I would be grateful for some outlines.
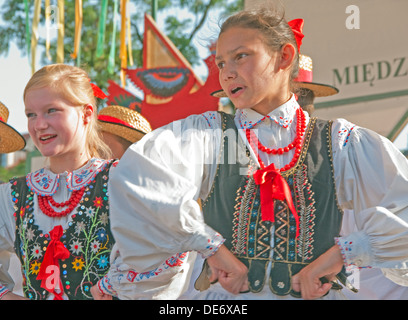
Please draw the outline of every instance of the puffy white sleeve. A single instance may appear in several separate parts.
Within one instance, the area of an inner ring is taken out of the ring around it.
[[[402,284],[408,284],[404,279],[408,273],[408,161],[398,149],[387,139],[370,130],[358,127],[342,118],[333,123],[332,133],[334,173],[339,204],[346,210],[347,214],[351,214],[356,227],[343,227],[343,235],[336,240],[341,248],[346,263],[360,267],[375,267],[385,269],[390,273],[392,269],[398,269],[397,276],[393,276],[392,280]],[[346,215],[345,220],[351,220]]]
[[[6,293],[14,288],[14,282],[11,276],[8,272],[11,256],[14,251],[15,228],[14,211],[11,195],[11,189],[9,183],[0,184],[0,299]]]
[[[221,121],[218,113],[207,113],[202,115],[195,115],[155,130],[128,149],[119,162],[118,166],[111,171],[109,179],[109,190],[111,227],[116,243],[116,249],[109,274],[105,281],[105,286],[117,291],[124,287],[123,280],[120,287],[119,279],[123,279],[123,275],[132,277],[131,273],[157,275],[156,271],[166,266],[168,260],[190,251],[196,251],[204,257],[211,256],[224,241],[221,235],[205,224],[198,200],[207,196],[214,180],[217,156],[221,146]],[[170,285],[175,269],[168,268],[166,273],[162,272],[156,285]],[[139,297],[136,291],[140,281],[133,281],[134,297]]]

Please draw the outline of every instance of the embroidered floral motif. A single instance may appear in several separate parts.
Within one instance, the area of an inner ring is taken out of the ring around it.
[[[187,255],[187,254],[185,251],[184,253],[178,254],[175,256],[173,256],[167,260],[166,261],[165,263],[170,267],[181,266],[183,262],[183,261]]]
[[[39,261],[34,261],[31,265],[30,270],[33,274],[37,275],[38,274],[40,269],[41,263],[37,262]]]
[[[296,100],[293,96],[288,102],[276,109],[266,116],[264,116],[249,109],[243,109],[237,110],[237,114],[241,129],[250,129],[262,122],[267,118],[284,128],[288,128],[291,123],[292,123],[296,113],[296,109],[300,107],[299,106]]]
[[[97,284],[100,291],[113,296],[117,296],[117,292],[113,290],[113,286],[110,284],[109,279],[107,276],[104,276]]]
[[[107,164],[107,162],[103,160],[94,158],[89,161],[83,168],[76,170],[68,174],[67,179],[67,186],[70,191],[78,190],[84,186],[88,185],[94,179],[97,174],[103,170]]]
[[[96,197],[94,201],[93,202],[95,207],[100,208],[101,206],[102,208],[103,202],[101,197]]]
[[[175,267],[181,267],[188,254],[187,252],[182,252],[184,253],[179,253],[174,256],[173,256],[166,260],[163,264],[156,268],[152,270],[145,272],[140,273],[135,271],[136,270],[130,270],[125,274],[123,275],[126,279],[127,281],[132,282],[137,282],[157,276],[167,269]],[[119,275],[121,279],[122,275]]]
[[[98,266],[102,269],[107,267],[109,264],[109,257],[106,255],[102,255],[104,256],[100,256],[97,262]]]
[[[213,122],[216,118],[216,113],[212,112],[207,112],[201,115],[205,118],[205,119],[209,127],[212,127],[211,122],[212,120]]]
[[[338,132],[338,139],[342,144],[344,148],[347,144],[349,140],[349,138],[353,130],[356,126],[355,125],[351,123],[346,123]]]
[[[61,239],[62,243],[70,250],[70,257],[60,262],[60,273],[64,291],[70,299],[93,299],[89,289],[101,278],[105,275],[109,267],[109,257],[113,242],[113,238],[110,232],[108,213],[108,207],[104,205],[107,194],[108,167],[85,188],[85,195],[79,204],[76,213],[72,215]],[[26,296],[31,299],[46,299],[46,292],[39,286],[40,282],[36,278],[46,249],[50,240],[49,235],[41,231],[35,223],[34,208],[34,193],[28,189],[25,199],[19,193],[19,186],[15,180],[12,184],[12,194],[17,212],[21,212],[20,206],[25,208],[23,216],[15,214],[17,230],[15,246],[22,265],[23,275],[23,289]]]
[[[83,246],[81,242],[77,240],[74,240],[76,241],[72,241],[74,242],[70,244],[70,250],[73,254],[77,255],[83,250]]]
[[[82,259],[78,258],[75,258],[75,259],[72,263],[73,268],[75,271],[82,270],[83,266],[84,268],[85,263]]]
[[[288,117],[279,117],[279,119],[277,120],[273,120],[282,127],[284,128],[288,128],[288,127],[293,121],[293,116],[292,118]]]
[[[43,252],[39,244],[38,244],[34,245],[34,246],[32,250],[32,256],[37,259],[41,257],[43,254]]]
[[[108,162],[103,160],[94,158],[89,161],[85,166],[73,172],[68,173],[66,180],[67,187],[70,191],[77,190],[90,184],[95,179],[96,175],[104,169]],[[45,168],[43,168],[35,172],[28,174],[26,178],[27,184],[31,191],[38,195],[47,196],[55,194],[59,186],[60,176],[59,174],[55,174]]]
[[[57,190],[59,185],[58,181],[59,181],[59,174],[52,174],[48,169],[43,168],[35,172],[28,174],[26,179],[28,187],[32,190],[35,190],[37,194],[44,196],[53,195]]]

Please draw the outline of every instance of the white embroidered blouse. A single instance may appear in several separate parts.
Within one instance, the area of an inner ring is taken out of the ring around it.
[[[173,267],[167,274],[163,271],[169,254],[174,255],[184,252],[197,252],[204,258],[210,256],[223,242],[222,236],[205,224],[197,199],[206,199],[210,192],[216,173],[216,165],[221,145],[221,116],[214,111],[199,115],[194,115],[151,132],[140,141],[129,148],[110,177],[111,224],[116,243],[110,271],[100,284],[101,291],[115,294],[124,299],[133,299],[146,297],[155,298],[177,298],[188,285],[182,282],[186,280]],[[343,221],[342,236],[336,240],[344,255],[345,264],[360,267],[376,267],[387,271],[387,276],[399,284],[408,286],[408,161],[390,141],[372,131],[362,128],[343,119],[336,119],[332,126],[332,144],[334,173],[338,200],[341,207],[347,209]],[[265,117],[250,109],[237,110],[235,122],[242,140],[246,142],[244,129],[254,127],[262,144],[269,147],[278,148],[288,145],[296,135],[295,111],[299,106],[294,97]],[[282,155],[268,155],[261,152],[260,156],[265,165],[273,163],[280,169],[291,161],[294,150]],[[206,297],[231,298],[219,285],[213,285],[206,293]],[[269,289],[259,294],[238,295],[239,299],[261,296],[268,299],[274,299]],[[166,283],[177,290],[163,294],[158,293],[157,287]],[[193,257],[186,256],[180,263],[190,273]],[[147,277],[157,277],[156,281],[139,283]],[[348,227],[351,217],[354,222],[354,228]],[[311,119],[306,113],[307,123]],[[253,161],[257,160],[252,152]]]

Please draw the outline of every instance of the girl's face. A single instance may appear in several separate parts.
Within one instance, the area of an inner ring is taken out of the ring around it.
[[[219,69],[219,79],[221,86],[236,107],[240,109],[247,108],[251,108],[260,113],[265,115],[282,104],[290,98],[289,85],[289,77],[286,66],[282,62],[282,56],[281,52],[271,52],[264,43],[265,42],[259,30],[239,27],[232,27],[221,33],[217,43],[216,63]]]
[[[30,89],[26,94],[25,99],[25,110],[28,121],[28,131],[34,143],[43,156],[50,158],[51,169],[62,171],[72,171],[78,163],[83,164],[89,157],[86,148],[86,124],[89,120],[93,110],[92,106],[74,106],[68,101],[61,97],[59,94],[48,88]]]

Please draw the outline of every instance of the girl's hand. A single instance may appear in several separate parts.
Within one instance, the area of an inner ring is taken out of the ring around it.
[[[0,300],[29,300],[29,299],[19,295],[15,294],[14,293],[10,291],[11,292],[6,293]]]
[[[247,267],[240,261],[223,245],[222,245],[214,255],[207,259],[207,262],[211,269],[211,273],[210,282],[218,281],[224,289],[234,294],[238,294],[240,292],[248,291],[248,279],[247,275],[248,271]]]
[[[303,299],[314,299],[319,298],[326,294],[331,289],[331,285],[330,281],[334,280],[336,275],[340,272],[343,266],[343,260],[340,249],[337,245],[335,245],[303,269],[298,273],[292,277],[292,286],[294,290],[301,293]],[[324,283],[319,278],[325,278],[330,282]]]
[[[112,300],[112,296],[101,292],[98,287],[99,286],[95,285],[94,286],[90,288],[92,289],[90,291],[95,301],[96,300]]]

